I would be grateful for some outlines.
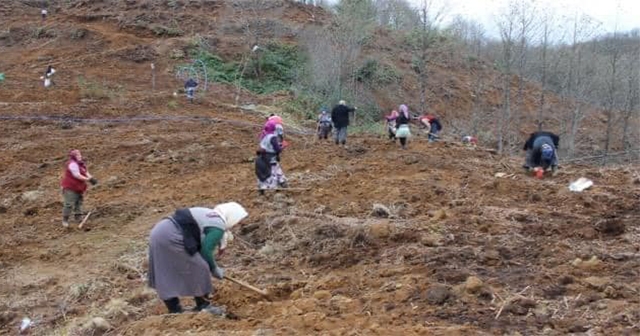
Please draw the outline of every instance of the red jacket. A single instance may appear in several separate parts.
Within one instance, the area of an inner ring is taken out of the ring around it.
[[[61,182],[61,186],[63,189],[67,189],[81,194],[85,192],[87,188],[87,184],[86,181],[80,180],[74,177],[72,173],[69,168],[70,163],[74,162],[79,165],[79,170],[81,175],[86,176],[87,172],[87,168],[84,162],[80,162],[73,160],[69,160],[66,164],[65,172]]]

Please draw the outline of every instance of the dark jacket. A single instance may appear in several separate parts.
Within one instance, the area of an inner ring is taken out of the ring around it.
[[[198,83],[194,80],[190,78],[185,84],[185,89],[190,88],[194,88],[198,86]]]
[[[437,132],[442,130],[442,126],[438,118],[432,118],[434,119],[430,120],[431,131],[433,132]]]
[[[399,116],[395,119],[396,123],[396,127],[399,127],[400,125],[409,124],[410,119],[406,117],[403,113],[399,113]]]
[[[340,128],[345,127],[349,125],[349,113],[355,111],[355,109],[344,105],[338,105],[333,108],[331,113],[331,117],[334,124],[336,128]]]
[[[177,209],[173,215],[169,217],[181,230],[183,237],[184,248],[191,257],[201,249],[201,231],[199,226],[193,217],[189,209],[187,208],[183,208],[181,209]]]
[[[556,149],[560,148],[559,147],[559,143],[560,139],[559,136],[553,133],[544,131],[540,131],[538,132],[532,133],[529,138],[525,143],[523,149],[524,150],[534,149],[533,148],[533,144],[536,139],[537,138],[541,136],[547,136],[551,138]]]

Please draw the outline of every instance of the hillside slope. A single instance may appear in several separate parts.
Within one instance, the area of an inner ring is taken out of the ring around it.
[[[33,28],[41,25],[36,2],[0,2],[0,12],[11,37],[1,39],[3,53],[0,65],[8,80],[0,86],[0,116],[7,119],[0,124],[1,171],[0,222],[0,334],[15,334],[24,316],[33,319],[32,335],[166,335],[223,333],[233,335],[391,335],[559,334],[589,332],[596,334],[637,334],[640,330],[639,238],[640,178],[635,167],[595,168],[567,164],[556,177],[540,181],[520,174],[520,158],[500,156],[481,148],[467,148],[451,142],[427,143],[422,135],[414,137],[406,151],[372,134],[351,137],[348,150],[315,140],[310,129],[286,127],[291,146],[283,156],[283,166],[294,190],[261,196],[256,193],[252,159],[263,115],[231,106],[235,90],[217,83],[197,104],[188,104],[171,94],[179,84],[172,71],[179,61],[167,55],[188,45],[189,36],[162,38],[129,27],[119,28],[111,11],[110,1],[77,1],[78,7],[56,9],[45,24],[55,30],[55,37],[29,38]],[[250,218],[235,232],[238,238],[220,260],[228,273],[271,292],[269,301],[232,283],[215,281],[215,302],[226,306],[234,318],[224,319],[202,314],[166,315],[162,302],[145,285],[147,238],[153,224],[179,207],[214,204],[234,199],[247,207]],[[100,184],[87,193],[84,209],[93,211],[86,231],[61,229],[59,178],[66,154],[72,147],[81,149]],[[190,1],[202,7],[184,11],[196,28],[230,9],[221,1]],[[308,24],[308,8],[290,4],[272,9],[300,24]],[[58,65],[57,86],[50,90],[42,89],[37,79],[48,63]],[[147,12],[142,6],[153,1],[119,1],[117,6],[133,5],[118,18],[123,22]],[[592,179],[596,185],[583,193],[570,193],[566,186],[581,175]],[[44,116],[83,117],[83,122],[17,118]],[[246,102],[269,104],[279,97],[258,97],[245,93]],[[151,91],[150,61],[157,63],[156,91]],[[98,330],[91,320],[102,316],[109,324],[108,330]],[[81,39],[66,38],[81,29],[87,30]],[[153,8],[157,15],[172,13],[173,9]],[[131,117],[144,115],[157,120],[135,121]],[[372,211],[382,205],[389,211]]]

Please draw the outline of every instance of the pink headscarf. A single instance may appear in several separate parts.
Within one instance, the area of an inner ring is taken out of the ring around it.
[[[408,107],[404,104],[403,104],[399,106],[400,111],[408,120],[409,118],[409,112]]]
[[[268,118],[269,123],[270,122],[274,122],[276,124],[282,125],[283,123],[282,117],[275,115]]]
[[[392,121],[390,120],[395,120],[399,115],[397,110],[392,110],[392,112],[387,116],[386,117],[387,120]]]
[[[267,135],[272,134],[275,132],[276,128],[276,123],[270,120],[265,124],[263,129],[260,135],[260,140],[261,140]]]

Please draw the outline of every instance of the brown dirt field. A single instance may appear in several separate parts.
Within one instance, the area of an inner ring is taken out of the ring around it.
[[[379,136],[353,135],[346,150],[315,140],[307,132],[291,132],[293,125],[286,125],[291,146],[283,156],[283,167],[293,188],[309,189],[257,195],[252,160],[263,115],[225,104],[233,100],[233,89],[213,83],[211,95],[192,105],[170,95],[177,85],[171,72],[174,63],[158,51],[158,87],[150,93],[148,63],[126,59],[147,56],[137,45],[152,45],[154,50],[171,50],[181,39],[160,39],[87,16],[91,12],[80,6],[50,20],[61,31],[87,28],[88,37],[79,41],[27,39],[5,48],[0,65],[9,76],[0,89],[0,117],[55,116],[104,119],[141,116],[204,116],[215,120],[75,122],[48,120],[3,120],[0,124],[0,189],[0,335],[15,335],[24,316],[34,320],[31,335],[491,335],[502,334],[517,335],[585,333],[600,335],[632,335],[640,333],[640,176],[636,167],[598,168],[565,164],[556,177],[538,180],[520,173],[521,158],[495,155],[483,148],[468,148],[452,142],[428,143],[422,134],[413,138],[406,152]],[[228,319],[201,314],[168,315],[153,291],[145,288],[147,236],[154,224],[180,206],[211,205],[232,199],[247,207],[250,216],[235,232],[237,238],[220,261],[228,273],[271,292],[271,301],[231,283],[215,281],[214,300],[236,316]],[[85,210],[94,210],[85,230],[64,230],[60,224],[61,200],[59,181],[67,151],[72,148],[82,149],[91,173],[101,181],[86,194]],[[37,7],[1,3],[0,10],[9,27],[35,27],[39,22]],[[74,79],[79,75],[107,86],[108,98],[86,98]],[[53,90],[43,90],[37,78],[48,62],[63,62]],[[570,193],[568,183],[582,176],[592,179],[596,185],[583,193]],[[291,22],[306,23],[307,11],[300,14],[285,12]],[[103,317],[110,327],[101,331],[87,321]],[[276,98],[247,96],[251,103],[265,103]],[[389,209],[388,217],[372,211],[377,203]],[[213,5],[211,12],[227,10]]]

